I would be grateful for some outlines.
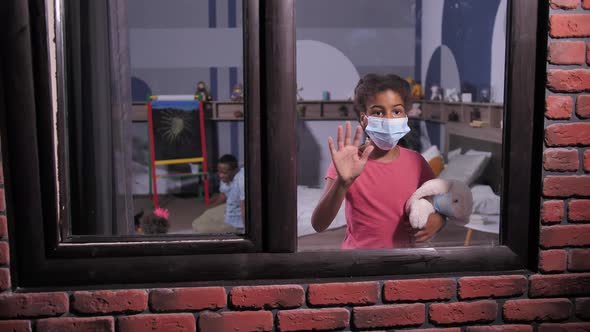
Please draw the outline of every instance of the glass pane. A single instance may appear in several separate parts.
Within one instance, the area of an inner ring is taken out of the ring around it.
[[[64,0],[63,48],[64,60],[60,69],[64,70],[67,141],[68,184],[71,189],[70,202],[69,234],[109,236],[118,235],[132,236],[237,234],[242,236],[245,231],[244,129],[243,92],[243,52],[242,1],[187,0],[131,0],[127,1],[105,0],[80,3],[76,0]]]
[[[372,1],[350,0],[297,0],[296,5],[297,17],[298,149],[297,181],[298,213],[298,251],[414,247],[435,247],[498,244],[499,235],[502,170],[502,137],[504,113],[504,70],[506,35],[506,0],[455,0],[449,1],[427,0]],[[343,148],[338,143],[338,126],[343,126]],[[346,122],[351,122],[351,140],[346,141]],[[332,152],[327,141],[330,135],[335,143]],[[337,15],[324,15],[337,7]],[[358,125],[358,141],[353,140]]]

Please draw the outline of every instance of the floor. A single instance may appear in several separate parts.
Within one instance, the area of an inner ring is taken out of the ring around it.
[[[170,225],[169,234],[192,234],[192,221],[203,213],[206,209],[204,203],[196,197],[182,195],[159,195],[159,206],[169,210],[169,217]],[[336,229],[325,231],[321,233],[304,236],[299,238],[298,243],[298,251],[338,250],[345,233],[345,227]],[[463,246],[467,231],[465,228],[448,222],[447,225],[428,243],[423,245],[427,247],[438,247]],[[493,245],[498,243],[498,235],[476,231],[473,231],[471,239],[471,245],[475,246],[480,245]],[[151,200],[147,197],[134,197],[135,209],[136,213],[143,211],[147,212],[151,210]]]

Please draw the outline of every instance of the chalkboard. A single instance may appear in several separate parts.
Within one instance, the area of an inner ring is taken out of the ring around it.
[[[201,137],[200,110],[200,101],[151,101],[151,124],[152,122],[151,134],[153,138],[154,161],[166,160],[171,160],[203,157]]]

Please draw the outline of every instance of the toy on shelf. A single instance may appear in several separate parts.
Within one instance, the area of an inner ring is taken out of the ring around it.
[[[419,100],[423,98],[423,90],[420,81],[416,81],[411,77],[407,77],[406,80],[410,85],[411,91],[411,98],[415,100]]]
[[[300,93],[302,90],[303,92],[303,87],[301,87],[297,86],[296,92],[297,100],[302,102],[303,98]]]
[[[455,88],[445,89],[445,101],[452,102],[458,102],[460,101],[459,94],[458,90]]]
[[[420,107],[420,103],[412,103],[412,107],[411,108],[408,112],[408,117],[413,118],[420,118],[422,114],[422,111]]]
[[[199,81],[196,88],[195,95],[197,100],[205,102],[212,101],[212,97],[205,82],[203,81]]]
[[[243,100],[243,88],[242,84],[238,84],[240,83],[234,85],[230,96],[230,100],[236,102],[242,102]]]
[[[442,97],[442,93],[441,92],[442,88],[437,85],[433,85],[431,88],[431,95],[430,100],[435,101],[439,101],[443,99]]]

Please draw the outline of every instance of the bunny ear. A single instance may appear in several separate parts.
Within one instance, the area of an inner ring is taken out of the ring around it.
[[[422,186],[417,189],[411,197],[410,200],[413,200],[428,196],[431,196],[437,194],[444,193],[448,191],[450,187],[450,182],[446,180],[436,178],[438,179],[434,179],[424,182]]]

